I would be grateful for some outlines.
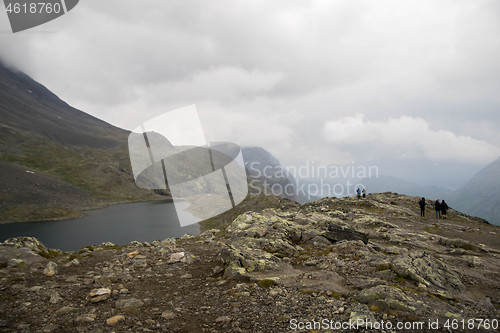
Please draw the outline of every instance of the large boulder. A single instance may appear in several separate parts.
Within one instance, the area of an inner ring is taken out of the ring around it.
[[[14,237],[6,240],[0,244],[0,264],[8,263],[9,266],[16,266],[21,267],[25,265],[29,266],[35,264],[46,262],[47,260],[39,255],[48,253],[48,249],[34,237]]]
[[[391,265],[394,272],[401,276],[422,284],[428,287],[434,286],[439,289],[444,289],[450,291],[457,291],[462,292],[466,290],[466,288],[456,273],[445,264],[427,252],[416,251],[396,257]]]
[[[248,272],[254,272],[268,270],[275,270],[285,265],[280,258],[292,256],[302,250],[298,243],[305,228],[304,226],[288,220],[280,216],[273,210],[268,210],[262,213],[246,213],[237,217],[227,229],[231,238],[229,246],[225,247],[221,250],[221,255],[226,265],[224,276],[228,278],[233,278],[244,275]]]
[[[18,248],[28,248],[34,252],[38,254],[39,253],[47,253],[48,251],[47,247],[44,245],[37,239],[33,237],[23,236],[18,236],[20,237],[16,237],[10,238],[1,243],[0,244],[0,245],[11,246]]]
[[[289,266],[288,262],[281,259],[286,258],[293,258],[304,252],[313,253],[323,251],[334,244],[344,241],[358,241],[362,244],[366,243],[368,238],[364,233],[357,231],[352,227],[338,219],[314,212],[306,215],[293,213],[286,213],[272,209],[261,212],[247,212],[237,217],[226,230],[230,239],[229,245],[222,250],[221,254],[226,266],[225,277],[229,278],[241,276],[247,273],[282,269]]]
[[[362,303],[376,306],[385,311],[389,311],[391,310],[399,312],[410,313],[415,312],[419,308],[425,306],[423,302],[417,300],[409,294],[395,287],[384,285],[379,285],[374,287],[362,290],[357,296],[357,300]]]
[[[345,225],[332,223],[328,225],[328,231],[324,235],[327,239],[334,243],[339,241],[346,240],[361,240],[364,244],[368,244],[368,235],[364,233],[355,230]]]

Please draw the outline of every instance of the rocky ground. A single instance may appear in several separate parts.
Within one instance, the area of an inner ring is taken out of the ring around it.
[[[47,249],[34,238],[17,238],[0,244],[0,332],[251,332],[320,331],[324,328],[342,328],[331,331],[359,332],[446,332],[497,331],[500,305],[500,228],[452,210],[447,220],[435,219],[429,202],[428,217],[420,218],[418,210],[418,198],[386,193],[369,195],[367,199],[326,199],[302,205],[276,199],[272,208],[261,207],[230,218],[221,217],[218,229],[207,230],[199,236],[123,245],[106,243],[69,253]]]

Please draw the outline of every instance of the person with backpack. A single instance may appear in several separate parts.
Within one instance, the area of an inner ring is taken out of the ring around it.
[[[447,218],[447,211],[449,207],[445,201],[446,200],[442,200],[441,205],[441,210],[442,218],[445,219]]]
[[[358,188],[356,192],[357,192],[357,198],[360,199],[361,195],[361,190]]]
[[[441,204],[439,199],[438,198],[435,202],[435,208],[436,218],[441,218]]]
[[[362,197],[365,198],[366,198],[366,190],[367,189],[363,188],[362,193]]]
[[[420,210],[421,217],[425,217],[425,206],[426,204],[425,199],[423,196],[422,198],[419,202]]]

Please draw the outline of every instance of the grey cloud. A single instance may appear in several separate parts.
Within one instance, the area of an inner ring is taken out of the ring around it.
[[[499,1],[489,0],[479,2],[459,1],[327,1],[159,1],[137,2],[118,0],[108,1],[86,0],[68,14],[46,25],[22,34],[0,34],[0,57],[15,65],[46,85],[71,104],[114,124],[129,128],[158,114],[181,106],[196,103],[200,112],[212,113],[214,119],[211,125],[213,135],[245,144],[262,145],[272,151],[284,162],[294,163],[306,159],[321,159],[327,163],[337,159],[361,159],[366,157],[364,150],[354,147],[340,147],[324,139],[321,130],[324,124],[363,113],[369,121],[379,123],[390,117],[406,116],[424,119],[429,125],[429,132],[450,131],[456,137],[469,137],[499,148],[500,102],[500,40],[497,36],[500,26]],[[7,30],[6,16],[0,16],[0,29]],[[392,150],[388,142],[384,150]]]

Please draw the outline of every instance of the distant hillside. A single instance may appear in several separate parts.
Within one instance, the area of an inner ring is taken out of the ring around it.
[[[144,200],[156,197],[152,192],[137,188],[132,177],[127,148],[127,139],[129,132],[116,127],[72,107],[60,99],[45,87],[25,74],[0,64],[0,222],[53,219],[71,217],[82,215],[81,210],[116,202]]]
[[[459,189],[449,194],[445,197],[453,208],[457,209],[471,215],[477,216],[483,218],[496,225],[500,225],[500,159],[497,160],[482,169],[469,181]]]
[[[254,194],[259,194],[274,195],[298,202],[303,203],[307,201],[304,193],[300,193],[297,189],[296,182],[293,176],[289,175],[282,166],[279,160],[266,150],[260,147],[242,147],[242,153],[249,180],[249,193]]]
[[[408,182],[398,178],[384,175],[379,175],[378,177],[362,178],[327,178],[323,179],[317,178],[311,179],[299,179],[299,186],[303,184],[303,188],[315,190],[309,193],[311,198],[309,201],[318,200],[318,198],[335,196],[336,197],[342,197],[355,195],[356,186],[365,188],[370,193],[379,193],[390,192],[404,194],[414,196],[423,196],[436,199],[441,197],[450,192],[448,189],[435,186],[422,185]]]
[[[423,196],[428,198],[437,199],[450,192],[450,190],[442,187],[416,184],[411,182],[408,182],[398,178],[389,176],[379,175],[379,177],[362,179],[360,182],[367,187],[368,191],[375,193],[392,192],[404,194],[412,196]]]

